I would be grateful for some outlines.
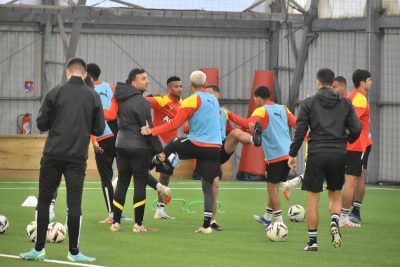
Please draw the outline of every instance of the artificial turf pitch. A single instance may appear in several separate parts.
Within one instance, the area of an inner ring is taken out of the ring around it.
[[[289,203],[282,199],[282,210],[284,221],[289,229],[288,238],[283,242],[272,242],[267,239],[264,227],[254,221],[253,214],[263,214],[266,206],[266,197],[265,182],[255,182],[223,181],[220,186],[220,211],[217,220],[224,230],[209,235],[193,233],[202,223],[203,203],[197,203],[192,206],[194,213],[190,213],[182,208],[182,202],[174,201],[166,208],[168,214],[175,217],[175,221],[153,220],[154,211],[151,207],[157,193],[151,189],[147,190],[147,202],[144,223],[149,232],[145,233],[132,233],[132,221],[123,221],[121,232],[109,232],[109,225],[97,224],[107,216],[99,181],[87,179],[83,195],[83,224],[80,242],[80,250],[87,255],[97,257],[96,265],[113,266],[174,266],[294,266],[298,267],[323,266],[400,266],[400,187],[368,186],[365,201],[362,207],[363,226],[357,229],[342,229],[343,245],[337,249],[333,248],[329,231],[329,215],[327,211],[327,197],[325,192],[321,195],[320,208],[320,223],[318,231],[318,252],[304,252],[303,248],[308,240],[306,222],[298,223],[290,222],[287,217],[287,210],[291,205],[298,204],[305,206],[305,193],[295,189]],[[30,180],[0,180],[0,213],[6,215],[10,222],[10,229],[4,234],[0,235],[0,254],[10,254],[15,255],[30,250],[34,244],[25,238],[25,229],[27,224],[34,220],[34,208],[21,207],[22,202],[30,195],[37,195],[38,182]],[[199,181],[176,181],[171,184],[174,199],[182,199],[186,201],[185,209],[193,201],[202,200],[201,185]],[[62,244],[47,244],[46,249],[47,259],[66,260],[68,248],[68,237]],[[65,183],[61,183],[56,209],[56,220],[65,223],[66,197]],[[57,266],[53,263],[27,262],[17,259],[0,257],[0,266]],[[133,191],[130,187],[125,205],[124,216],[133,217],[132,198]]]

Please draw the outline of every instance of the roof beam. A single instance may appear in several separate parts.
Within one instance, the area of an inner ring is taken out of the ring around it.
[[[260,0],[256,2],[247,8],[242,11],[242,12],[246,12],[250,11],[261,4],[265,2],[267,0]]]

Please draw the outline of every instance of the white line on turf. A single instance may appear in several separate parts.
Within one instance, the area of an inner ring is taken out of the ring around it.
[[[42,262],[54,263],[66,265],[80,266],[87,267],[107,267],[105,266],[91,264],[79,263],[65,261],[55,260],[51,260],[47,259]],[[20,257],[16,255],[4,254],[0,254],[0,257],[11,258],[17,259],[21,259]]]
[[[235,187],[231,188],[219,188],[219,190],[266,190],[265,186],[261,188],[257,187],[240,187],[236,188]],[[0,190],[38,190],[38,188],[36,187],[6,187],[4,188],[0,187]],[[396,191],[400,191],[400,188],[387,188],[371,187],[367,187],[367,190],[375,190]],[[188,188],[175,188],[171,187],[171,190],[202,190],[202,188],[194,188],[196,187]],[[103,188],[99,187],[91,188],[85,187],[82,189],[87,190],[103,190],[101,189]],[[66,188],[64,187],[59,187],[60,190],[66,190]],[[149,188],[146,189],[152,191],[155,189]],[[294,188],[294,190],[300,190],[300,188]]]

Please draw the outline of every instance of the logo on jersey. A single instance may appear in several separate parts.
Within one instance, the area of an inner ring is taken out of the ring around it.
[[[107,94],[107,91],[106,93],[102,92],[99,93],[101,97],[102,95],[108,98],[109,98]]]
[[[171,121],[171,118],[169,116],[165,116],[162,121],[167,123]]]

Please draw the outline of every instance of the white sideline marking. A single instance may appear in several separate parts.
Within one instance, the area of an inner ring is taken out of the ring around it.
[[[50,260],[46,259],[42,262],[56,263],[66,265],[80,266],[87,267],[107,267],[105,266],[89,264],[79,263],[65,261],[55,260]],[[0,257],[11,258],[18,259],[22,260],[21,259],[20,257],[16,255],[4,254],[0,254]]]
[[[219,188],[219,190],[266,190],[265,186],[261,188],[255,187],[233,187],[231,188]],[[0,190],[38,190],[38,188],[36,187],[6,187],[4,188],[0,187]],[[400,188],[387,188],[371,187],[367,187],[367,190],[377,190],[396,191],[400,191]],[[188,187],[190,188],[175,188],[171,187],[171,190],[202,190],[202,188]],[[91,188],[85,187],[82,189],[87,190],[103,190],[101,189],[103,188],[99,187]],[[59,187],[60,190],[66,190],[66,187]],[[148,187],[147,190],[154,191],[154,189]],[[300,190],[300,188],[294,188],[294,190]]]

